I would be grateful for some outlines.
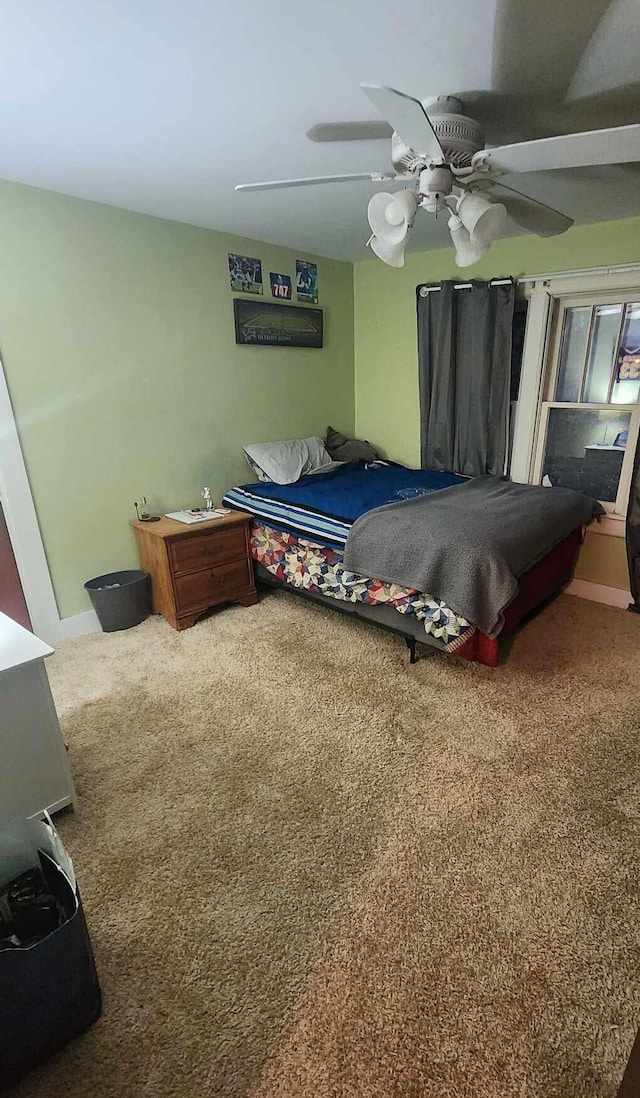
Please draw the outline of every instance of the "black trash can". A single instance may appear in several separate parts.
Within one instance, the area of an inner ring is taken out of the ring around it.
[[[151,592],[150,577],[146,571],[138,570],[126,570],[100,576],[87,581],[84,586],[89,595],[103,631],[108,632],[127,629],[141,623],[150,613]]]
[[[12,1087],[23,1075],[53,1054],[100,1018],[102,1006],[101,992],[81,901],[71,863],[50,821],[15,820],[0,833],[0,1090]],[[16,850],[20,853],[22,863],[15,870]]]

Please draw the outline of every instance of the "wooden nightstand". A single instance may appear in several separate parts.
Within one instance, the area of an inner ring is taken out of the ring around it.
[[[258,601],[249,549],[249,529],[251,515],[233,510],[229,515],[205,522],[187,525],[165,517],[154,523],[132,521],[141,567],[151,574],[154,613],[160,613],[177,631],[191,627],[206,610],[221,603],[237,602],[248,607]]]

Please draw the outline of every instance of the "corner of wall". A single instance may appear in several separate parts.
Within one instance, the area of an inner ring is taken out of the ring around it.
[[[102,631],[98,619],[93,609],[85,612],[61,619],[59,632],[61,640],[67,640],[92,633]]]

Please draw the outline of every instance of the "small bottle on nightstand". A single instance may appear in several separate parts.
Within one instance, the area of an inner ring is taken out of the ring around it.
[[[134,505],[138,520],[142,522],[154,522],[159,521],[159,516],[153,516],[150,512],[146,498],[143,494],[140,498],[139,502],[134,502]]]

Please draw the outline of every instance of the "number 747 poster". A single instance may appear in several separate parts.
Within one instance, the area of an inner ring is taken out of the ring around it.
[[[290,300],[292,292],[291,279],[288,275],[278,273],[270,272],[270,283],[272,296],[286,300]]]

